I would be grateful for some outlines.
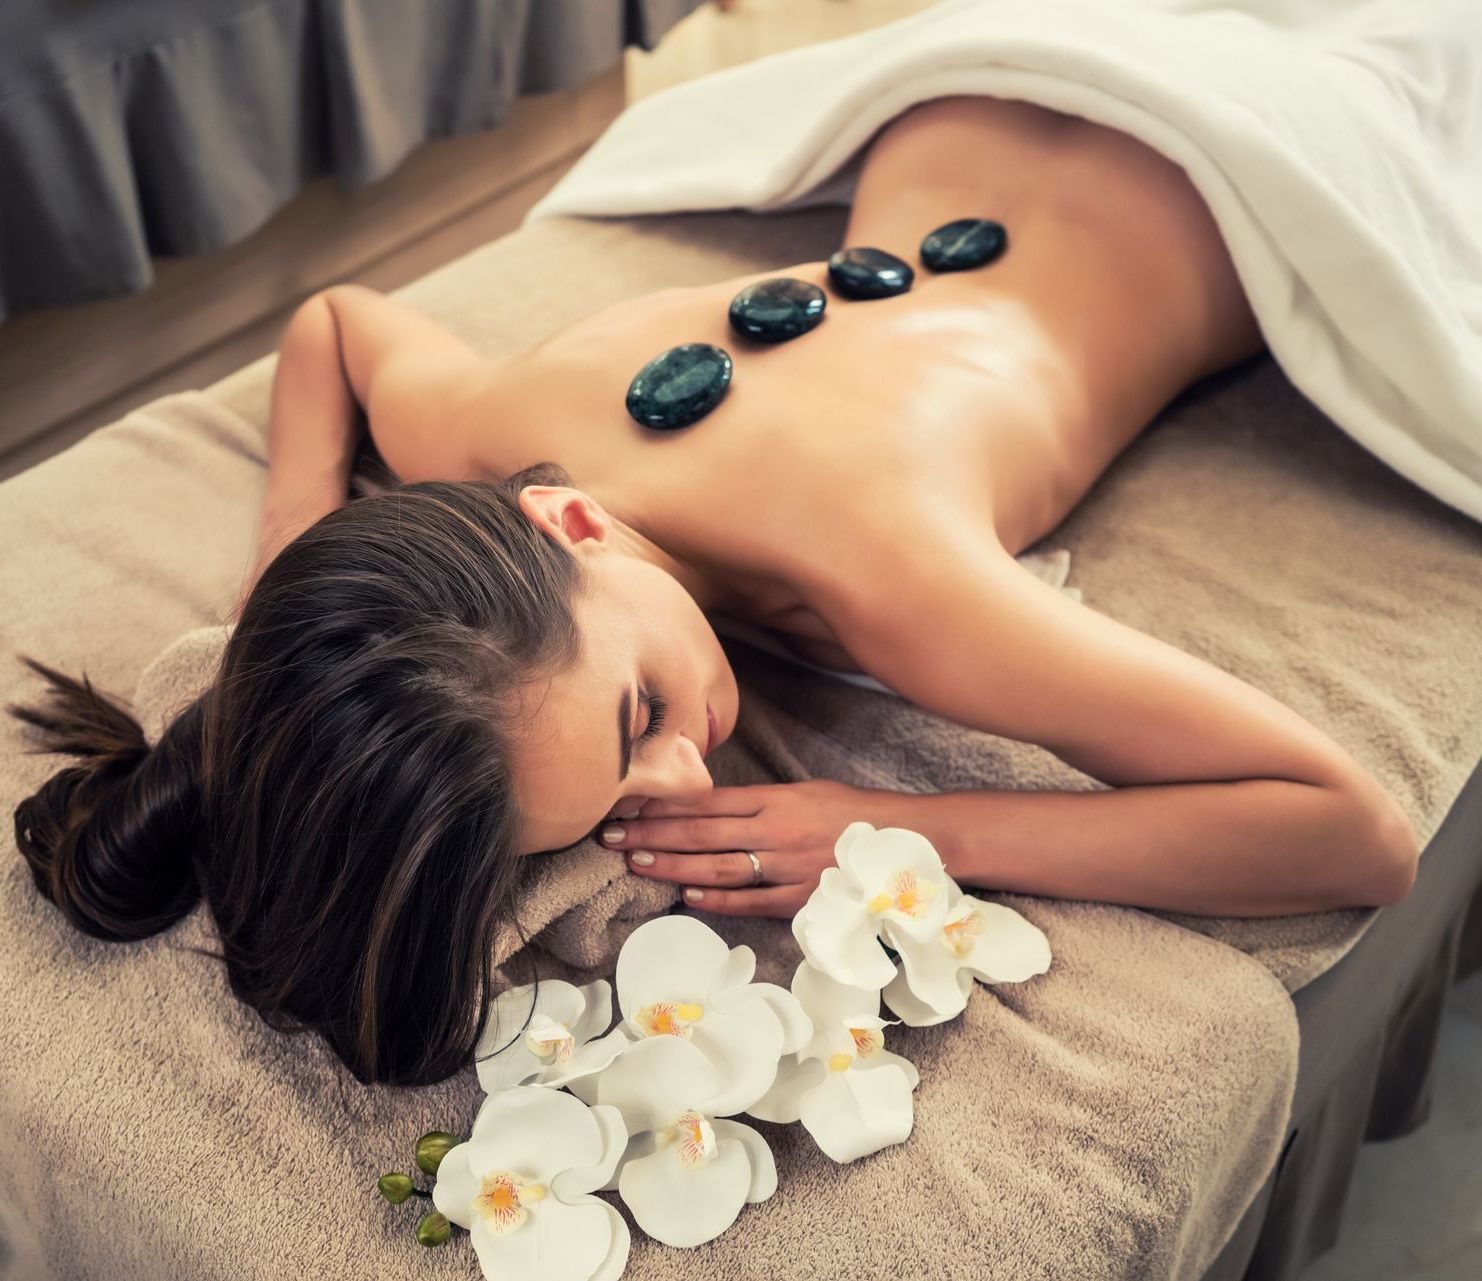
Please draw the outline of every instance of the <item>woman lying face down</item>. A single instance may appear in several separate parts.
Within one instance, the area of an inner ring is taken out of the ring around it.
[[[841,829],[855,819],[922,832],[961,884],[1196,912],[1265,915],[1395,901],[1414,879],[1415,834],[1396,802],[1340,747],[1288,708],[1231,675],[1060,594],[1016,565],[1013,555],[1059,522],[1164,403],[1191,381],[1259,351],[1259,334],[1197,199],[1164,167],[1038,116],[951,99],[906,113],[870,149],[845,240],[907,252],[925,230],[982,207],[1003,211],[1015,246],[994,274],[926,278],[902,297],[842,304],[813,334],[737,358],[734,388],[694,435],[641,440],[620,399],[639,363],[669,343],[724,338],[724,303],[738,282],[651,295],[630,311],[605,311],[518,359],[494,366],[415,310],[343,285],[301,307],[285,337],[275,378],[261,552],[214,683],[149,746],[133,716],[86,684],[26,658],[51,686],[47,705],[9,709],[42,731],[44,749],[80,756],[17,808],[16,837],[39,888],[78,928],[103,939],[139,939],[169,928],[204,897],[215,920],[232,989],[277,1029],[318,1031],[360,1080],[422,1085],[466,1069],[485,1030],[496,932],[517,914],[523,855],[569,847],[616,814],[630,871],[703,890],[705,909],[790,917],[817,884]],[[812,611],[804,631],[828,665],[864,670],[920,707],[982,731],[1041,745],[1108,788],[1098,791],[890,793],[818,781],[759,789],[713,787],[705,756],[735,728],[740,693],[706,610],[747,613],[762,619]],[[357,405],[400,486],[347,503]],[[473,431],[492,422],[507,457],[479,456]],[[963,172],[965,146],[998,161]],[[1093,203],[1061,203],[1060,191],[1094,191]]]

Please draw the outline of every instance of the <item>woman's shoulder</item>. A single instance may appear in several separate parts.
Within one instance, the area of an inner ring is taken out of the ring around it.
[[[987,509],[947,502],[940,496],[895,488],[874,503],[857,496],[846,519],[831,519],[824,510],[811,545],[813,554],[782,562],[791,593],[774,599],[765,611],[749,620],[780,632],[785,644],[807,660],[842,671],[872,674],[859,657],[877,637],[882,619],[890,618],[908,600],[919,606],[918,590],[927,567],[962,562],[963,556],[987,566],[1013,562]],[[950,587],[944,587],[939,601],[920,622],[929,633],[931,617],[951,610]]]

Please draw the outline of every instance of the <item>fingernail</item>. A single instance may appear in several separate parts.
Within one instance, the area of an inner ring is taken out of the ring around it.
[[[623,838],[625,833],[623,828],[619,826],[609,826],[604,828],[601,834],[601,838],[608,843],[615,843],[620,842]]]
[[[684,897],[690,901],[700,901],[704,896],[703,890],[695,888],[689,888],[684,891]]]
[[[648,866],[653,864],[654,860],[654,854],[644,851],[638,851],[631,854],[631,862],[641,866]]]

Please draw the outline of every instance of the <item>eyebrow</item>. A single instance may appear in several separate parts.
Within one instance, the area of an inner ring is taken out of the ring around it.
[[[632,716],[632,705],[631,688],[626,686],[622,690],[618,707],[618,722],[620,757],[620,767],[619,782],[625,781],[629,772],[632,746],[630,731]]]

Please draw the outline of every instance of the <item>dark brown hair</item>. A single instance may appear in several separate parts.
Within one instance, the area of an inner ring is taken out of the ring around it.
[[[542,462],[500,481],[421,481],[353,500],[319,520],[275,555],[246,600],[211,686],[172,721],[151,747],[136,719],[117,701],[28,656],[16,656],[50,683],[46,705],[6,709],[41,731],[41,750],[84,758],[54,775],[15,810],[16,837],[39,889],[79,929],[104,940],[137,940],[168,929],[204,896],[216,923],[232,990],[280,1032],[317,1031],[360,1081],[416,1086],[442,1080],[471,1064],[488,1019],[496,928],[511,919],[522,865],[514,843],[521,824],[510,783],[516,687],[564,672],[581,657],[582,638],[571,608],[585,585],[580,563],[519,510],[517,496],[525,484],[571,484],[560,465]]]

